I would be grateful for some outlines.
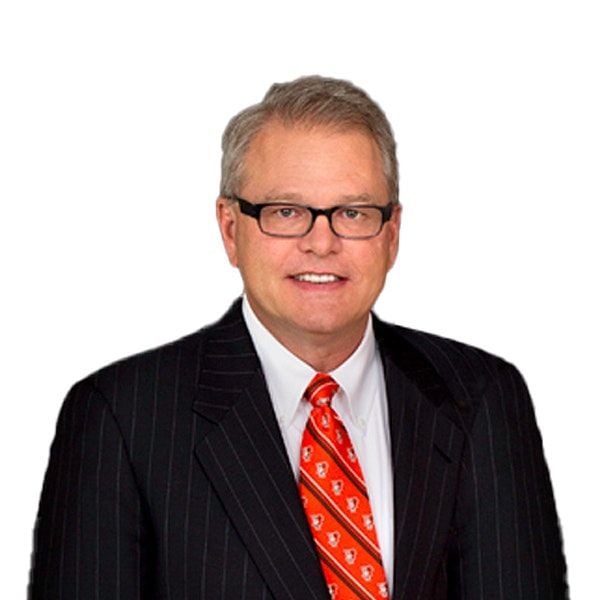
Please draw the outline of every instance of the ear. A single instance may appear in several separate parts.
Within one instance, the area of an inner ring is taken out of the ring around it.
[[[233,267],[238,267],[237,250],[237,239],[236,235],[238,214],[235,204],[230,199],[219,196],[216,203],[216,214],[219,227],[224,246],[230,263]]]
[[[401,221],[402,207],[399,203],[396,207],[395,205],[389,222],[388,221],[389,231],[389,251],[388,270],[390,270],[393,266],[397,257],[399,246],[399,238]]]

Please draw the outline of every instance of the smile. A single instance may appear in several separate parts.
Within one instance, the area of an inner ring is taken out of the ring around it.
[[[340,280],[341,279],[338,275],[330,274],[300,273],[302,274],[295,275],[294,278],[297,281],[313,283],[319,284],[332,283]]]

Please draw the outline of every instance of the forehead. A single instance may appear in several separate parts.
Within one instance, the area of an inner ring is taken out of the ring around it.
[[[277,121],[268,123],[253,139],[244,159],[244,170],[243,193],[255,200],[266,195],[284,195],[290,197],[318,197],[324,199],[333,195],[367,195],[377,199],[386,200],[386,186],[380,150],[371,136],[359,129],[341,130],[323,126],[289,125]]]

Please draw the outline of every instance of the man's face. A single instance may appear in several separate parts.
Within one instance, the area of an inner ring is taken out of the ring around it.
[[[262,233],[255,219],[240,213],[239,206],[221,198],[217,202],[218,218],[226,250],[231,264],[239,268],[249,302],[259,319],[284,345],[293,346],[295,341],[305,338],[317,339],[321,336],[339,336],[343,339],[361,338],[370,312],[397,254],[400,208],[395,208],[391,219],[376,237],[364,240],[341,239],[333,234],[325,217],[319,216],[309,234],[300,238],[275,238]],[[358,130],[343,132],[321,127],[285,126],[279,123],[269,123],[254,139],[246,155],[243,186],[238,195],[254,204],[282,200],[323,208],[343,204],[364,203],[386,206],[388,195],[379,149],[370,137]],[[326,276],[316,282],[314,276]]]

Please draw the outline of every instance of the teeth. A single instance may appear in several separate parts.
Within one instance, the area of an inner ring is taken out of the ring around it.
[[[316,274],[307,273],[301,274],[295,276],[296,281],[300,281],[314,283],[331,283],[336,281],[339,279],[336,275],[328,274],[321,274],[323,275]]]

